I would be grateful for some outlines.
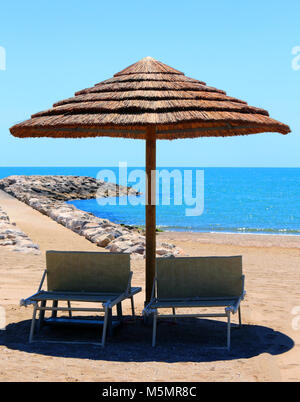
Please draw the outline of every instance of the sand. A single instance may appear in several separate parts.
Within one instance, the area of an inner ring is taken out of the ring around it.
[[[297,326],[296,310],[300,316],[300,238],[293,236],[275,236],[183,233],[165,232],[159,234],[160,239],[172,242],[182,248],[187,254],[195,256],[220,255],[243,255],[243,269],[246,276],[246,298],[242,305],[242,313],[244,325],[242,329],[232,328],[232,350],[228,352],[220,347],[225,344],[225,324],[223,320],[179,320],[175,323],[171,321],[158,324],[157,348],[151,349],[151,328],[145,326],[139,318],[135,324],[128,318],[122,328],[118,329],[113,337],[109,338],[105,349],[87,345],[70,345],[37,343],[27,344],[32,308],[19,308],[19,300],[36,292],[45,264],[45,250],[90,250],[105,251],[80,236],[13,198],[0,192],[0,204],[10,217],[41,249],[41,255],[21,254],[0,248],[0,304],[6,313],[6,331],[0,331],[0,381],[281,381],[300,381],[300,331]],[[46,327],[43,335],[62,335],[69,338],[99,340],[100,330],[60,330]],[[132,263],[134,274],[133,286],[144,286],[144,261],[135,259]],[[136,311],[139,316],[143,307],[144,293],[136,296]],[[130,315],[130,303],[124,302],[124,313]],[[232,322],[237,322],[235,315]]]

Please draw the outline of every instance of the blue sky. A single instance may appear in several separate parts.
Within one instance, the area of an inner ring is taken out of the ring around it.
[[[0,44],[6,51],[6,70],[0,72],[0,166],[112,166],[123,160],[134,166],[144,166],[144,141],[100,138],[74,140],[40,139],[18,139],[11,136],[8,129],[14,124],[28,118],[34,113],[51,107],[54,102],[72,96],[75,91],[85,88],[110,77],[116,72],[146,56],[151,56],[182,71],[188,76],[204,81],[208,84],[224,90],[230,95],[245,100],[251,105],[267,109],[272,117],[290,125],[292,133],[287,136],[269,133],[232,138],[202,138],[190,140],[160,141],[158,145],[157,165],[162,166],[242,166],[299,167],[300,131],[300,70],[292,70],[292,49],[300,44],[300,0],[253,0],[249,2],[234,1],[164,0],[147,2],[142,0],[73,1],[12,1],[0,4]]]

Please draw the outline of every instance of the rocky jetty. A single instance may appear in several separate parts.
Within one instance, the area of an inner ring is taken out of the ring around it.
[[[72,176],[10,176],[0,181],[0,189],[22,201],[42,213],[48,216],[60,224],[83,236],[100,247],[104,247],[111,252],[130,252],[134,258],[141,258],[145,257],[145,238],[140,230],[133,227],[116,224],[106,219],[99,218],[92,214],[81,210],[72,205],[65,202],[74,199],[86,199],[126,195],[140,195],[137,191],[129,187],[120,186],[88,177]],[[157,256],[164,257],[178,256],[183,253],[180,249],[169,243],[159,243],[157,246]]]
[[[90,199],[99,197],[108,197],[128,195],[139,195],[139,193],[134,189],[130,187],[120,186],[116,184],[105,182],[91,177],[79,176],[56,176],[10,176],[1,180],[0,181],[0,189],[12,195],[22,201],[26,202],[27,199],[37,196],[40,197],[46,197],[50,199],[66,201],[77,199]]]
[[[28,236],[15,226],[15,224],[10,222],[8,215],[7,215],[0,206],[0,247],[7,247],[13,251],[25,253],[41,254],[40,253],[38,245],[34,244]]]

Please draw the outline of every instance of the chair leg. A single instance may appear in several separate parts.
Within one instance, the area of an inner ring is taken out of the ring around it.
[[[135,311],[134,302],[134,298],[135,297],[131,296],[131,305],[132,315],[134,319],[135,317]]]
[[[155,310],[153,314],[153,328],[152,343],[152,347],[155,347],[156,343],[156,339],[157,323],[157,310]]]
[[[110,307],[108,310],[108,317],[107,328],[107,332],[108,336],[112,336],[113,334],[112,316],[112,310]]]
[[[105,345],[106,337],[106,333],[108,324],[109,314],[109,308],[105,307],[105,313],[103,329],[102,336],[102,341],[101,346],[104,347]]]
[[[174,307],[173,306],[172,311],[174,316],[176,315],[176,311]],[[176,321],[176,317],[174,317],[174,321],[175,323]]]
[[[52,306],[53,308],[57,308],[58,306],[58,300],[53,300]],[[52,314],[51,316],[52,318],[56,318],[57,316],[57,310],[52,310]]]
[[[42,328],[44,320],[45,314],[45,310],[40,310],[39,317],[38,326],[38,330],[39,332],[41,328]],[[46,300],[45,300],[41,302],[41,306],[42,308],[46,307]]]
[[[231,328],[230,315],[230,311],[228,311],[227,314],[228,321],[227,324],[227,348],[229,352],[231,345]]]
[[[238,310],[239,322],[239,327],[243,326],[242,325],[241,311],[241,307],[239,306]]]
[[[123,318],[122,311],[122,307],[121,302],[117,304],[117,313],[119,321],[122,322]]]
[[[31,343],[33,339],[34,329],[35,328],[36,316],[38,305],[38,303],[36,303],[34,307],[32,320],[31,325],[29,339],[29,343]]]
[[[69,300],[67,303],[68,304],[68,308],[71,309],[71,304]],[[73,311],[69,310],[69,317],[72,318],[72,312]]]

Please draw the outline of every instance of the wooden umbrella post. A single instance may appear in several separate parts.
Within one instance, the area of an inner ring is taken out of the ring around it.
[[[146,303],[150,302],[154,276],[155,278],[156,252],[156,181],[156,146],[155,127],[150,127],[147,129],[146,146],[146,184],[147,182],[146,191]]]

